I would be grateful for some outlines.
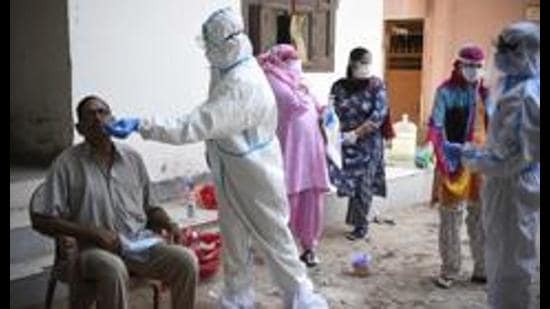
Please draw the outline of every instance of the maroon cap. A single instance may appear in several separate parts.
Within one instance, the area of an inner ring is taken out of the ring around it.
[[[458,53],[458,60],[465,63],[482,63],[485,57],[483,50],[479,47],[475,45],[463,45],[465,46],[461,47]]]

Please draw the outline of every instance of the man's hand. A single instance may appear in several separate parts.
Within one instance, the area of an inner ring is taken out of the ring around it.
[[[180,229],[178,224],[174,222],[172,222],[167,230],[170,241],[171,242],[175,244],[179,244],[181,240],[181,229]]]
[[[155,207],[147,212],[149,227],[158,233],[166,232],[170,242],[179,243],[180,239],[181,230],[176,222],[172,221],[164,209],[160,207]]]
[[[120,245],[120,240],[117,233],[115,232],[103,229],[92,229],[90,237],[95,244],[101,248],[111,252],[118,252]]]

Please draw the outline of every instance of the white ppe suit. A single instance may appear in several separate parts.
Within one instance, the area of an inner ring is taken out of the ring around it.
[[[203,38],[206,44],[206,56],[213,67],[208,100],[188,114],[171,119],[156,119],[142,120],[139,130],[143,138],[176,145],[206,140],[207,158],[216,183],[223,248],[223,263],[225,287],[220,303],[222,308],[254,308],[252,241],[262,250],[276,282],[285,295],[285,308],[329,308],[324,298],[313,292],[313,286],[307,274],[305,267],[299,260],[298,251],[288,226],[289,216],[281,150],[275,134],[277,125],[277,106],[270,86],[263,72],[252,55],[252,49],[248,38],[243,32],[242,19],[228,8],[214,12],[203,25]]]
[[[530,288],[536,269],[536,237],[539,219],[540,199],[540,82],[539,50],[540,34],[537,26],[525,22],[511,25],[502,32],[495,60],[496,67],[505,74],[498,84],[492,100],[496,108],[490,117],[487,143],[483,149],[476,149],[469,144],[463,149],[462,160],[466,166],[486,175],[486,182],[482,191],[483,213],[483,221],[486,238],[486,268],[488,283],[488,302],[491,309],[528,308],[531,301]]]

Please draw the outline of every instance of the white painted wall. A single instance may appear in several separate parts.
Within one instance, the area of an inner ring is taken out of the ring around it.
[[[69,0],[70,38],[71,46],[73,111],[79,99],[88,94],[95,93],[106,99],[116,115],[125,116],[170,115],[186,112],[203,101],[207,93],[208,77],[208,65],[195,39],[200,32],[200,26],[207,16],[217,8],[229,5],[240,12],[240,0],[183,1],[179,0]],[[383,5],[382,0],[341,0],[337,14],[336,45],[336,72],[329,74],[307,74],[312,90],[322,102],[326,100],[332,82],[344,75],[349,51],[356,46],[364,46],[371,50],[374,56],[373,73],[382,76],[382,45]],[[177,147],[142,141],[137,135],[125,141],[142,153],[151,177],[155,181],[173,178],[180,175],[206,171],[203,143]],[[74,141],[81,141],[79,136]]]
[[[337,11],[336,22],[335,41],[335,69],[334,73],[311,73],[306,75],[313,92],[321,102],[326,102],[332,83],[338,79],[345,76],[346,68],[350,51],[354,48],[360,46],[367,48],[372,52],[373,58],[373,63],[371,69],[374,75],[382,77],[384,64],[383,47],[383,0],[340,0]]]
[[[73,111],[79,99],[88,94],[95,93],[106,99],[117,116],[171,115],[188,111],[194,106],[200,104],[207,94],[208,76],[207,63],[195,39],[200,33],[202,23],[214,9],[230,5],[240,12],[240,0],[183,1],[179,0],[69,0],[71,56],[73,74],[72,89]],[[139,136],[132,136],[126,141],[142,153],[151,177],[155,181],[172,178],[185,173],[189,174],[206,170],[204,159],[204,147],[202,143],[177,147],[142,141]],[[75,141],[81,141],[79,136]]]

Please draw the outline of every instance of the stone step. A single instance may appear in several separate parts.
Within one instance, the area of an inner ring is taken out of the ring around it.
[[[10,231],[10,265],[13,264],[23,263],[53,254],[55,248],[55,244],[52,238],[40,234],[36,232],[29,227],[15,229]]]
[[[409,207],[429,202],[431,195],[433,176],[433,171],[429,169],[422,170],[405,166],[391,166],[386,168],[387,198],[374,197],[371,210],[372,214],[379,213],[384,217],[383,213],[387,210]],[[338,197],[335,192],[330,192],[325,198],[325,227],[341,227],[345,225],[348,199],[343,197]]]
[[[28,209],[28,204],[33,191],[44,179],[46,174],[46,170],[39,168],[24,168],[10,167],[10,211],[13,209]]]
[[[10,209],[10,231],[14,229],[25,227],[29,227],[31,224],[28,209],[24,208],[19,208],[17,209]]]
[[[49,266],[41,272],[12,280],[10,280],[10,309],[17,309],[43,308],[49,276]],[[53,308],[58,308],[56,304],[68,298],[68,286],[65,284],[58,283],[55,291]]]
[[[36,257],[32,259],[27,259],[23,261],[14,263],[10,263],[10,281],[17,280],[36,275],[38,275],[46,271],[49,271],[49,269],[53,264],[54,255],[52,254]]]

